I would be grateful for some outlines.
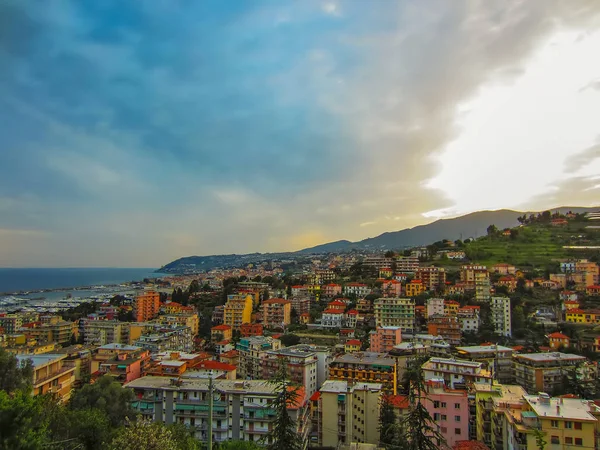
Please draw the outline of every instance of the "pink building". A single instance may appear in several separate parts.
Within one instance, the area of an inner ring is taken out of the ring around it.
[[[384,353],[390,351],[394,346],[399,344],[402,342],[401,329],[400,327],[389,326],[379,327],[375,330],[370,332],[370,352]]]
[[[131,353],[123,352],[118,353],[112,358],[105,361],[100,364],[98,372],[93,374],[94,377],[101,376],[107,374],[113,376],[120,384],[125,384],[141,377],[144,373],[150,362],[150,354],[148,350],[139,350]]]
[[[395,298],[401,296],[402,288],[401,290],[402,285],[400,281],[392,279],[393,280],[384,280],[382,283],[382,287],[383,297],[391,297]]]
[[[457,442],[469,439],[469,410],[467,392],[462,390],[457,390],[446,388],[442,382],[429,381],[426,386],[427,392],[426,397],[422,399],[422,403],[428,411],[444,437],[448,446],[452,448]]]
[[[322,296],[327,297],[335,297],[336,295],[340,295],[342,292],[342,286],[338,284],[332,283],[324,285],[321,289],[322,295]]]

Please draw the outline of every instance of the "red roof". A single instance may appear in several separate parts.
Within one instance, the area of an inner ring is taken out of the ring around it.
[[[339,300],[335,300],[329,303],[328,302],[328,307],[335,306],[341,306],[345,307],[346,305],[345,303]]]
[[[341,285],[334,283],[330,283],[325,286],[327,287],[341,287]]]
[[[574,304],[579,305],[580,303],[579,301],[575,300],[566,300],[563,302],[566,306],[566,304]]]
[[[323,313],[332,314],[343,314],[343,311],[336,309],[329,308],[325,310],[324,309]]]
[[[570,339],[569,337],[559,332],[555,332],[549,335],[548,334],[548,338],[555,339]]]
[[[360,340],[356,339],[353,339],[346,342],[346,345],[350,345],[354,346],[358,345],[358,346],[362,345],[362,342]]]
[[[263,301],[263,304],[291,304],[291,301],[283,299],[284,298],[271,298],[271,299]]]
[[[222,325],[218,325],[211,328],[211,330],[219,331],[222,330],[224,331],[232,329],[231,328],[231,326],[223,324]]]
[[[222,362],[211,360],[207,360],[201,362],[194,367],[197,368],[212,370],[220,370],[231,371],[236,370],[236,366]]]
[[[238,356],[239,353],[238,350],[233,349],[221,354],[220,356],[221,358],[226,357],[230,358],[233,357]]]
[[[353,283],[349,283],[345,286],[360,287],[367,287],[367,285],[362,283],[352,282]]]
[[[473,440],[465,440],[463,441],[457,441],[452,448],[455,450],[490,450],[488,446],[483,443],[484,442]]]
[[[230,340],[223,340],[221,341],[216,343],[216,345],[228,345],[230,342]]]
[[[466,305],[458,309],[461,310],[471,309],[473,310],[477,309],[478,311],[480,308],[480,306],[476,305]]]
[[[358,315],[358,311],[354,309],[349,310],[346,314],[351,315]]]
[[[291,289],[301,289],[306,287],[302,285],[295,285],[291,287],[293,288]]]
[[[319,400],[321,396],[321,392],[320,391],[316,391],[310,398],[311,401],[317,401]]]
[[[600,285],[589,285],[591,286],[587,286],[587,289],[600,289]]]
[[[512,349],[516,351],[522,351],[524,348],[524,346],[520,345],[516,345],[518,346],[513,346]]]
[[[405,409],[409,407],[409,401],[408,396],[400,395],[389,395],[384,398],[386,399],[394,408]]]

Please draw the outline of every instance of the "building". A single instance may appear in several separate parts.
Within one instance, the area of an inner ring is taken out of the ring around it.
[[[395,346],[402,342],[402,331],[401,327],[385,326],[383,327],[378,327],[374,330],[370,332],[370,346],[369,351],[377,353],[382,353],[389,352]]]
[[[577,308],[567,309],[565,312],[565,318],[566,322],[576,323],[591,324],[596,324],[600,323],[600,309],[589,309],[585,310]]]
[[[469,405],[467,392],[463,390],[448,389],[442,382],[430,381],[426,383],[426,391],[423,396],[422,403],[438,427],[439,431],[445,440],[445,443],[450,447],[454,446],[457,441],[468,439],[469,433]]]
[[[240,328],[241,337],[259,336],[263,336],[264,333],[263,324],[253,323],[246,323],[248,324],[243,324]]]
[[[402,293],[402,283],[399,281],[391,279],[393,280],[383,280],[382,283],[381,289],[383,297],[400,297]]]
[[[427,382],[431,380],[442,382],[451,389],[465,389],[475,383],[479,383],[492,384],[492,377],[491,373],[483,368],[484,363],[452,358],[445,358],[431,357],[422,367],[424,377]]]
[[[358,339],[348,339],[344,344],[344,352],[347,353],[351,353],[360,351],[362,346],[362,342]]]
[[[444,315],[456,317],[458,315],[458,311],[460,307],[460,303],[454,300],[444,300]]]
[[[135,345],[148,350],[152,353],[156,353],[168,351],[191,352],[194,346],[193,336],[190,327],[180,326],[169,327],[156,324],[150,328],[146,333],[141,335],[134,343]]]
[[[513,265],[505,263],[499,263],[494,265],[493,265],[490,271],[494,273],[497,273],[501,275],[515,275],[516,273],[516,267]]]
[[[312,422],[311,443],[320,447],[339,448],[339,446],[355,442],[374,444],[379,443],[379,413],[382,394],[382,385],[378,383],[371,383],[327,380],[316,394],[311,397],[312,407]]]
[[[137,296],[134,301],[133,309],[134,317],[137,322],[146,322],[156,317],[160,310],[160,294],[155,291],[145,291],[145,292]]]
[[[547,336],[549,343],[549,347],[553,350],[557,350],[563,348],[569,347],[570,343],[570,338],[562,333],[558,332],[554,332]]]
[[[310,396],[316,392],[319,387],[317,383],[318,361],[317,352],[309,346],[300,345],[266,352],[262,360],[262,379],[270,379],[279,368],[283,360],[285,363],[288,375],[292,383],[300,385],[304,387],[306,393]]]
[[[310,312],[310,305],[311,301],[309,297],[305,296],[298,296],[296,297],[291,297],[292,310],[295,310],[298,316],[302,315]]]
[[[273,298],[268,300],[263,301],[262,305],[263,317],[263,325],[268,328],[282,328],[291,323],[291,316],[292,302],[281,298]]]
[[[429,318],[427,325],[428,333],[434,336],[440,336],[451,345],[460,345],[462,336],[461,327],[460,323],[456,317],[448,316],[434,316]]]
[[[221,324],[223,325],[218,325],[211,328],[211,341],[232,340],[232,326]]]
[[[423,283],[427,291],[439,291],[445,288],[446,280],[446,276],[445,269],[439,267],[429,266],[427,267],[420,267],[415,273],[415,278],[420,279]]]
[[[391,267],[394,261],[393,257],[375,256],[366,256],[363,261],[363,265],[367,266],[372,267],[378,270],[378,271],[383,268],[387,268]]]
[[[461,330],[463,333],[466,332],[474,333],[478,332],[480,323],[480,306],[472,305],[465,305],[464,307],[460,307],[457,313],[457,317],[461,326]]]
[[[211,360],[203,360],[188,370],[182,375],[186,378],[202,378],[206,379],[211,378],[216,379],[235,380],[237,373],[237,366],[223,362]]]
[[[119,344],[123,342],[123,336],[126,325],[122,322],[114,320],[92,320],[82,319],[79,325],[83,324],[83,330],[84,342],[86,346],[94,345],[95,346],[100,346],[115,343]]]
[[[184,326],[189,327],[191,331],[193,336],[198,335],[199,323],[198,313],[191,313],[175,313],[163,315],[159,316],[155,321],[163,325],[172,326]]]
[[[24,323],[23,316],[20,314],[14,313],[12,314],[0,314],[0,328],[4,329],[4,334],[9,335],[16,334],[20,330]]]
[[[16,355],[17,361],[21,364],[28,360],[32,361],[33,369],[33,376],[32,383],[33,395],[55,394],[61,402],[66,402],[70,399],[71,393],[75,379],[75,367],[72,365],[67,365],[65,361],[67,358],[67,354],[57,354],[47,353],[38,355]]]
[[[371,289],[365,284],[361,283],[348,283],[343,287],[343,291],[344,295],[348,296],[353,295],[358,298],[362,298],[371,293]]]
[[[380,298],[374,301],[374,314],[377,327],[384,327],[389,326],[401,328],[404,334],[413,334],[415,330],[415,303],[414,299],[408,298]]]
[[[329,379],[354,382],[381,383],[385,392],[389,394],[395,394],[397,386],[396,369],[395,360],[384,353],[362,352],[342,354],[334,358],[329,367]]]
[[[224,380],[218,379],[213,381],[213,417],[212,426],[213,438],[216,443],[231,440],[239,440],[259,442],[272,430],[276,412],[270,407],[276,395],[276,387],[267,380]],[[208,411],[210,391],[207,378],[183,378],[179,380],[164,377],[146,376],[129,383],[124,387],[133,389],[135,400],[132,404],[133,408],[140,413],[143,418],[167,424],[181,423],[194,431],[194,437],[203,442],[207,441]],[[304,442],[303,449],[308,442],[309,415],[308,400],[303,391],[299,391],[299,402],[288,407],[288,413],[297,426],[296,430]]]
[[[281,341],[271,337],[256,336],[252,337],[241,338],[236,347],[239,359],[238,370],[238,376],[243,379],[262,379],[262,361],[266,356],[266,352],[270,350],[277,350],[281,349]]]
[[[426,304],[427,318],[435,315],[444,315],[444,299],[440,298],[430,298],[426,300]]]
[[[321,326],[325,328],[341,328],[343,327],[345,315],[343,310],[341,310],[330,308],[328,308],[323,311],[321,318]]]
[[[478,265],[462,265],[460,271],[460,281],[466,285],[469,290],[474,290],[478,281],[480,282],[486,279],[489,280],[489,274],[488,270],[486,266]]]
[[[483,368],[491,372],[493,379],[503,384],[512,383],[514,379],[513,368],[513,356],[516,352],[511,348],[498,345],[479,345],[477,346],[468,346],[456,347],[456,353],[459,358],[466,360],[484,363]]]
[[[415,334],[412,340],[412,344],[421,345],[425,346],[429,355],[443,358],[451,356],[451,351],[452,347],[442,336],[429,334]]]
[[[330,283],[325,285],[321,287],[322,296],[323,296],[327,298],[332,298],[342,293],[342,286],[338,284],[334,283]]]
[[[416,273],[419,268],[419,258],[415,256],[405,256],[397,258],[396,263],[396,271],[400,273],[405,273],[412,274]]]
[[[509,337],[512,335],[511,316],[511,307],[510,298],[506,297],[492,297],[490,301],[490,311],[492,322],[494,325],[496,334]]]
[[[420,279],[414,279],[409,282],[405,284],[405,297],[415,297],[425,292],[425,286]]]
[[[40,343],[47,343],[54,342],[61,345],[67,345],[75,338],[77,338],[79,331],[76,323],[63,320],[61,316],[47,316],[40,325],[35,327],[27,328],[27,334]]]
[[[98,372],[91,374],[94,376],[110,375],[121,384],[125,384],[141,377],[150,364],[150,354],[148,350],[140,349],[132,352],[124,351],[116,354],[112,357],[104,361],[99,364]]]
[[[589,363],[585,357],[579,355],[556,352],[548,353],[515,354],[513,357],[513,363],[515,383],[521,385],[530,393],[543,392],[550,392],[561,387],[564,382],[566,375],[571,371],[575,371],[577,378],[582,381],[587,382],[595,379],[598,371],[596,363]]]
[[[251,322],[251,318],[253,306],[253,299],[252,295],[236,294],[228,295],[228,299],[224,307],[223,318],[223,323],[232,327],[233,330],[240,330],[242,324],[249,323]]]

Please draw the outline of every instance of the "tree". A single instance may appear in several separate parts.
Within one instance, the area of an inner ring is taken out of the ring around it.
[[[398,422],[392,405],[388,396],[385,396],[381,406],[379,420],[380,445],[387,450],[398,448],[401,441],[402,431],[399,422]]]
[[[181,423],[175,423],[167,426],[168,430],[170,431],[175,442],[178,450],[200,450],[201,446],[200,442],[193,437],[193,428],[192,430],[185,425]]]
[[[539,429],[535,428],[533,430],[536,442],[536,446],[537,446],[539,450],[544,450],[546,445],[547,445],[547,441],[545,439],[545,433]]]
[[[250,441],[226,441],[218,444],[217,450],[262,450],[262,448],[255,443]]]
[[[162,423],[143,419],[132,422],[128,422],[127,424],[112,441],[108,448],[111,450],[179,450],[178,444],[171,430]]]
[[[81,410],[71,410],[61,405],[53,404],[45,411],[49,418],[53,444],[62,443],[62,448],[67,449],[103,450],[109,444],[118,428],[111,426],[109,419],[105,412],[99,409],[93,408]]]
[[[0,347],[0,389],[9,393],[19,390],[30,391],[33,380],[33,364],[31,360],[27,360],[23,362],[19,362],[18,358]]]
[[[275,398],[269,402],[269,407],[274,410],[276,415],[272,430],[267,434],[267,450],[299,450],[303,448],[303,443],[301,438],[296,431],[296,425],[290,416],[287,409],[289,405],[295,405],[300,399],[300,395],[297,387],[291,385],[288,380],[287,367],[284,359],[281,358],[279,368],[271,381],[275,388]]]
[[[444,446],[445,440],[422,401],[426,394],[426,389],[424,377],[421,368],[424,359],[420,358],[415,358],[407,367],[404,378],[405,384],[409,387],[408,391],[409,409],[408,413],[402,419],[401,424],[404,434],[404,444],[401,448],[408,450],[436,450]]]
[[[510,237],[513,241],[514,240],[518,237],[519,233],[518,229],[514,229],[514,228],[510,230]]]
[[[39,396],[32,396],[28,390],[17,390],[10,394],[2,390],[0,394],[0,450],[37,450],[45,447],[49,444],[48,422],[46,414],[44,413],[46,398]]]
[[[109,375],[105,375],[100,378],[94,384],[86,385],[80,390],[75,392],[69,404],[70,409],[75,411],[96,408],[105,413],[112,427],[123,425],[127,419],[133,419],[135,416],[135,411],[130,407],[133,400],[133,392],[129,389],[125,389]]]
[[[280,337],[280,339],[281,343],[286,347],[299,344],[301,339],[300,338],[300,337],[295,334],[285,334]]]
[[[394,251],[390,250],[389,250],[385,252],[384,257],[389,258],[394,258],[396,255]]]
[[[488,226],[486,231],[488,236],[493,236],[497,234],[498,232],[498,228],[493,224],[492,224]]]

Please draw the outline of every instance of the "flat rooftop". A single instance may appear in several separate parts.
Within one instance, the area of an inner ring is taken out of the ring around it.
[[[456,347],[456,349],[459,353],[462,352],[471,354],[486,353],[494,352],[498,351],[503,352],[513,352],[515,351],[511,348],[499,345],[495,345],[487,346],[477,345],[479,346],[472,346]]]
[[[362,364],[373,365],[388,365],[392,366],[395,365],[395,360],[386,353],[366,352],[355,352],[353,353],[349,353],[336,357],[332,363]]]
[[[330,380],[326,380],[320,388],[320,392],[335,393],[347,393],[349,386],[347,381]],[[351,383],[350,388],[353,390],[373,390],[378,391],[382,390],[383,385],[380,383]]]
[[[29,360],[33,361],[32,362],[34,367],[42,366],[59,360],[66,359],[67,355],[65,354],[61,354],[45,353],[47,354],[31,355],[16,355],[16,357],[19,363]]]
[[[178,391],[208,391],[209,387],[209,380],[206,378],[181,378],[178,385],[174,383],[170,377],[154,376],[145,376],[132,381],[124,386],[128,388],[147,389],[160,389]],[[213,381],[214,390],[226,392],[244,392],[256,394],[273,394],[276,389],[274,384],[266,380],[220,380],[218,379]]]
[[[519,354],[515,356],[520,359],[524,359],[537,362],[563,361],[567,360],[576,361],[582,361],[588,359],[583,356],[574,354],[570,354],[557,352],[550,353],[541,353]]]
[[[539,417],[551,417],[584,421],[596,422],[597,420],[590,412],[590,401],[586,400],[569,398],[548,398],[544,399],[538,395],[524,395],[524,399],[531,407]]]

